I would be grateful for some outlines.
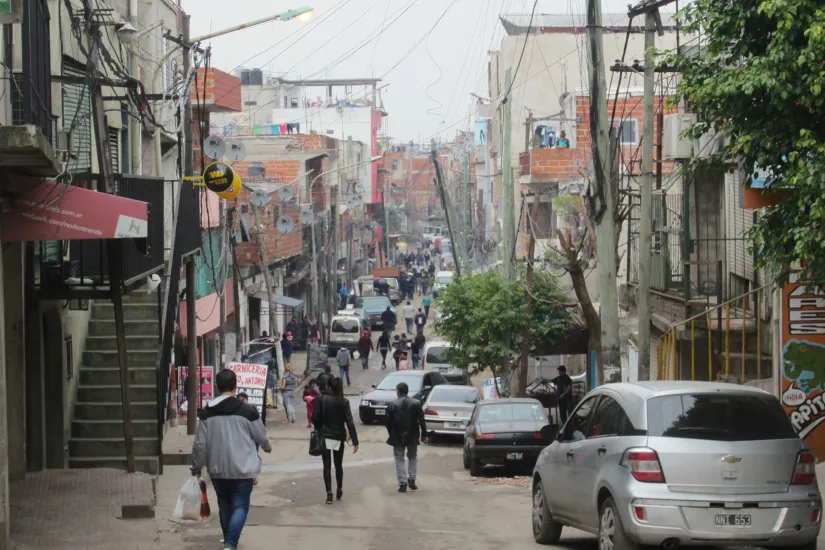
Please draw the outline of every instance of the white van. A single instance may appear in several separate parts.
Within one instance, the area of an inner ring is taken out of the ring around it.
[[[448,350],[453,347],[447,340],[433,340],[426,342],[423,351],[421,368],[434,371],[441,373],[450,384],[463,385],[469,384],[469,378],[466,372],[453,366],[448,356]]]
[[[357,310],[350,310],[345,313],[339,312],[339,314],[333,317],[329,330],[328,347],[328,353],[333,357],[341,347],[346,348],[351,352],[355,351],[361,335],[365,329],[366,323]]]

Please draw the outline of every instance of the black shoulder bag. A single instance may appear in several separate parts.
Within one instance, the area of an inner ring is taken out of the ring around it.
[[[310,435],[309,444],[309,456],[321,456],[322,452],[321,438],[321,434],[317,431],[314,428]],[[325,409],[324,405],[325,403],[325,396],[321,395],[323,396],[319,396],[321,401],[320,405],[321,409],[320,414],[322,419],[324,419]]]

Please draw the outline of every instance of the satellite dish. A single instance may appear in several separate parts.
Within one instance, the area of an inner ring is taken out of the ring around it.
[[[205,141],[203,146],[204,154],[212,160],[218,160],[224,156],[226,149],[226,144],[220,136],[214,135],[210,135]]]
[[[261,208],[270,202],[270,195],[265,190],[257,189],[251,192],[250,198],[250,202],[256,207]]]
[[[353,194],[360,195],[362,192],[362,187],[360,183],[357,183],[352,186],[352,190]]]
[[[283,202],[287,202],[291,201],[294,197],[294,191],[290,185],[284,185],[278,189],[278,193],[279,199]]]
[[[280,232],[286,234],[291,232],[294,228],[294,223],[292,219],[289,215],[283,215],[278,218],[277,223],[277,227]]]
[[[305,207],[300,210],[299,217],[300,222],[305,225],[310,223],[313,221],[314,215],[310,207]]]
[[[239,140],[230,140],[226,142],[226,158],[232,162],[241,162],[246,156],[246,148],[243,142]]]
[[[361,198],[357,196],[351,196],[347,201],[347,206],[350,208],[355,208],[361,205]]]

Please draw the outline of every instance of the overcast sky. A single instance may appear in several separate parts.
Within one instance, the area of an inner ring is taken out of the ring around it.
[[[466,127],[466,122],[456,126],[457,121],[466,121],[471,105],[470,91],[488,96],[486,86],[487,50],[499,48],[503,30],[498,18],[501,13],[530,13],[533,3],[529,0],[182,0],[184,10],[191,15],[191,35],[197,36],[303,5],[311,5],[316,10],[310,22],[273,22],[212,40],[212,66],[228,71],[238,67],[270,69],[273,73],[289,72],[289,78],[382,78],[387,87],[382,93],[388,116],[389,135],[401,141],[427,139],[441,131],[444,138],[453,137],[457,128]],[[585,0],[538,0],[537,13],[582,13],[585,7]],[[629,0],[603,0],[604,12],[624,12]]]

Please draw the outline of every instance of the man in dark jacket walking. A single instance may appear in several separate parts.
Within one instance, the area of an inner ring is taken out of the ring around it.
[[[261,462],[257,449],[258,444],[268,453],[272,450],[265,427],[256,408],[243,402],[235,396],[237,385],[236,373],[228,369],[220,371],[214,378],[220,395],[198,413],[200,420],[192,449],[192,473],[199,476],[204,465],[211,478],[218,502],[220,524],[223,532],[224,550],[235,550],[248,514],[253,481],[260,474]]]
[[[390,306],[387,306],[385,311],[381,315],[383,326],[383,330],[390,333],[394,330],[397,320],[395,313],[392,310]]]
[[[387,410],[387,428],[389,435],[387,443],[393,447],[396,467],[397,479],[399,487],[398,492],[405,493],[408,487],[414,491],[418,489],[416,482],[417,466],[417,448],[420,441],[426,444],[426,427],[423,410],[420,402],[408,396],[409,388],[406,383],[402,382],[396,386],[398,398],[390,404]],[[404,455],[406,450],[409,466],[405,468]]]

